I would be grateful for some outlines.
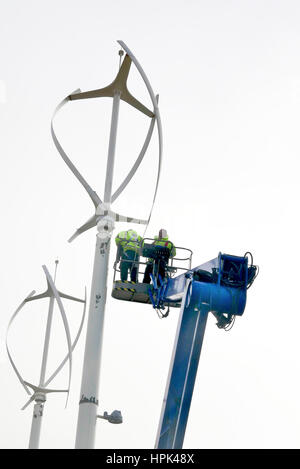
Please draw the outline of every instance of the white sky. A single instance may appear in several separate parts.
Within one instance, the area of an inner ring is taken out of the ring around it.
[[[298,214],[300,71],[300,5],[298,1],[258,0],[110,1],[13,1],[2,3],[0,15],[0,122],[2,243],[1,270],[2,304],[0,322],[0,373],[2,381],[0,404],[0,448],[27,448],[33,407],[20,411],[27,397],[8,362],[4,344],[7,324],[15,309],[31,290],[44,291],[45,285],[42,263],[53,273],[55,257],[60,259],[57,283],[59,290],[82,297],[86,284],[89,292],[94,254],[95,230],[88,232],[69,245],[66,240],[94,211],[89,198],[58,155],[50,136],[50,121],[53,110],[60,100],[75,89],[90,90],[110,84],[118,67],[118,39],[123,39],[144,67],[155,93],[159,93],[164,137],[164,160],[159,192],[148,234],[153,236],[161,226],[166,228],[175,245],[190,247],[194,253],[193,267],[217,256],[219,251],[241,256],[250,249],[260,269],[260,275],[250,290],[244,317],[238,318],[231,332],[220,331],[211,317],[208,322],[184,444],[184,448],[300,448],[300,387],[299,342],[300,318],[298,302],[299,227]],[[153,448],[177,322],[178,310],[173,310],[167,319],[160,321],[151,307],[117,301],[108,296],[100,383],[99,412],[120,409],[125,422],[118,426],[98,421],[96,448]],[[96,191],[102,196],[107,151],[111,104],[108,99],[69,104],[56,119],[56,130],[63,146]],[[74,371],[68,408],[64,410],[64,397],[52,394],[46,403],[41,438],[41,448],[74,448],[85,334],[86,328],[74,354]],[[47,309],[47,303],[25,308],[11,332],[10,341],[15,359],[26,381],[38,381]],[[148,120],[122,103],[118,138],[115,188],[136,157],[147,130]],[[157,141],[155,137],[138,176],[115,207],[124,214],[146,217],[150,208],[157,161]],[[49,374],[67,351],[61,323],[58,318],[54,323]],[[129,90],[149,106],[149,98],[136,71],[132,70]],[[72,304],[66,306],[74,338],[81,311]],[[65,371],[52,386],[65,387],[68,378]],[[113,246],[111,266],[116,252]]]

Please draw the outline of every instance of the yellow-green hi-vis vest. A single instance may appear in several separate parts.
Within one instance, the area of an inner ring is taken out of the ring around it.
[[[155,240],[153,244],[156,246],[161,246],[166,247],[169,249],[170,253],[170,257],[174,257],[176,254],[176,249],[174,245],[168,239],[168,237],[162,238],[155,237]]]
[[[124,252],[128,250],[130,250],[134,251],[138,253],[139,252],[142,239],[141,236],[138,235],[136,231],[132,230],[127,230],[129,231],[125,231],[121,232],[116,236],[115,241],[117,245],[122,247]]]

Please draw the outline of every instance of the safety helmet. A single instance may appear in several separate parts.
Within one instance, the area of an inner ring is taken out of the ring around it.
[[[160,239],[164,238],[168,238],[168,235],[166,230],[164,229],[160,229],[159,232],[159,237]]]
[[[137,239],[138,237],[138,235],[136,231],[132,229],[129,229],[127,232],[127,236],[131,237],[129,238],[132,239]]]

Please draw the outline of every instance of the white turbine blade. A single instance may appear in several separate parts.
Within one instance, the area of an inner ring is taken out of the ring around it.
[[[117,41],[129,56],[135,65],[143,79],[150,95],[151,100],[155,110],[157,109],[157,103],[153,90],[147,77],[143,69],[138,61],[131,51],[127,46],[122,40]]]
[[[81,322],[75,339],[73,343],[71,348],[73,353],[73,351],[76,345],[81,334],[85,318],[86,308],[86,288],[85,290],[85,294],[84,307]],[[69,354],[66,355],[66,356],[59,366],[45,383],[44,386],[46,387],[56,376],[63,367],[68,359],[69,358]]]
[[[96,215],[93,215],[88,221],[79,228],[76,231],[69,239],[68,242],[70,242],[70,243],[82,233],[86,231],[95,226],[96,226],[97,222],[97,218]],[[101,205],[101,202],[100,203]]]
[[[74,297],[63,293],[59,291],[58,292],[61,298],[63,298],[78,302],[85,303],[85,300]]]
[[[123,100],[144,114],[151,118],[155,117],[154,116],[154,113],[151,111],[133,96],[132,97],[131,93],[126,89],[122,91],[121,95],[121,99]]]
[[[114,84],[114,88],[120,90],[121,94],[121,99],[123,100],[141,112],[152,118],[154,115],[152,111],[151,111],[139,101],[130,94],[127,87],[127,82],[132,60],[128,54],[126,54],[119,71],[117,76],[113,83]]]
[[[85,99],[103,97],[113,97],[116,90],[119,90],[121,94],[121,99],[137,109],[148,116],[152,118],[154,113],[151,111],[139,101],[131,95],[127,88],[127,81],[131,63],[130,56],[126,55],[115,79],[111,84],[104,88],[85,92],[78,93],[74,93],[68,98],[71,100]]]
[[[86,190],[95,206],[96,208],[101,202],[101,200],[97,194],[90,186],[75,166],[71,161],[63,149],[58,140],[54,131],[54,127],[53,125],[54,119],[58,111],[72,98],[69,97],[81,90],[77,90],[64,99],[56,108],[53,115],[51,122],[51,133],[53,141],[59,153],[67,165],[73,173]]]
[[[99,89],[85,92],[73,93],[69,96],[69,99],[73,101],[73,100],[77,100],[93,98],[102,97],[113,97],[114,91],[114,90],[111,84],[109,86]]]
[[[139,111],[140,111],[144,114],[149,117],[154,117],[154,113],[151,111],[133,96],[129,92],[128,90],[124,90],[121,95],[121,99],[132,106]]]
[[[26,381],[23,382],[35,392],[33,393],[40,392],[44,392],[44,391],[41,387],[34,385],[33,384]]]
[[[69,389],[62,389],[64,390],[56,389],[45,389],[44,392],[49,393],[69,393]]]
[[[117,221],[121,222],[134,223],[139,224],[143,224],[147,225],[148,221],[131,217],[124,216],[114,212],[110,212],[112,217],[113,218]]]
[[[36,295],[32,297],[25,299],[25,301],[26,303],[32,301],[40,299],[46,298],[50,296],[51,296],[51,294],[49,290],[49,288],[47,291],[41,294]]]
[[[38,392],[40,392],[44,394],[57,392],[59,393],[64,392],[68,392],[68,390],[49,390],[42,388],[36,387],[26,382],[29,386],[33,388],[37,388]],[[29,399],[21,409],[21,410],[25,410],[30,404],[32,402],[36,399],[37,395],[36,391]]]
[[[43,393],[43,394],[59,392],[68,392],[68,390],[52,389],[47,389],[46,387],[36,386],[28,382],[25,382],[26,386],[27,385],[34,390],[34,394]]]
[[[149,224],[152,213],[157,193],[160,176],[162,160],[163,144],[162,132],[162,128],[160,114],[158,106],[158,101],[154,94],[153,90],[147,77],[143,69],[140,64],[131,51],[123,41],[119,40],[118,42],[125,51],[130,57],[132,61],[135,65],[144,81],[150,95],[151,100],[154,108],[154,113],[156,117],[158,131],[159,145],[159,157],[158,172],[155,190],[151,209],[150,214],[148,220]]]
[[[148,223],[147,226],[148,226],[149,223],[151,218],[157,194],[160,177],[162,161],[163,147],[162,129],[160,115],[158,107],[156,109],[156,114],[158,133],[159,145],[159,149],[158,168],[157,177],[152,204],[150,212],[148,219]],[[158,99],[159,97],[157,94],[156,98],[158,104]],[[147,227],[146,227],[145,232],[146,232]]]
[[[96,215],[100,220],[102,216],[103,217],[107,216],[118,222],[136,223],[139,224],[146,224],[149,222],[146,220],[140,219],[132,217],[121,215],[111,210],[107,207],[107,204],[103,203],[98,206],[96,210]]]
[[[33,394],[30,398],[21,409],[21,410],[25,410],[30,404],[32,402],[35,400],[35,395]]]
[[[155,121],[155,115],[151,120],[148,132],[144,143],[140,153],[137,159],[132,168],[122,183],[112,196],[111,201],[114,202],[117,198],[123,191],[131,180],[141,163],[148,148],[153,132]]]
[[[67,319],[64,309],[64,308],[57,290],[48,270],[46,266],[44,264],[42,267],[46,275],[48,281],[58,305],[62,318],[65,330],[67,341],[68,347],[69,369],[69,374],[68,391],[69,389],[70,391],[71,376],[72,372],[72,359],[71,340],[68,322]],[[68,392],[66,403],[67,406],[69,392],[69,390]]]
[[[29,390],[19,372],[12,358],[8,345],[8,334],[12,323],[16,317],[19,312],[26,303],[27,300],[35,294],[35,290],[33,290],[25,299],[19,306],[11,318],[8,325],[6,333],[6,348],[9,360],[20,382],[29,396],[31,394]]]
[[[68,240],[69,244],[70,243],[76,239],[80,234],[77,230]]]

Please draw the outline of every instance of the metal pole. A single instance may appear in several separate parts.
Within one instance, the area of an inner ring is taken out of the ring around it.
[[[110,137],[109,143],[107,163],[104,196],[104,203],[109,203],[110,205],[111,200],[112,184],[114,167],[115,155],[116,141],[118,120],[120,99],[120,92],[117,91],[114,95],[113,101],[112,116],[111,120]]]
[[[41,394],[40,399],[36,396],[33,412],[32,422],[30,435],[30,439],[28,448],[31,449],[39,449],[39,445],[41,426],[43,413],[44,403],[46,401],[46,397],[45,394]]]
[[[108,266],[110,247],[110,238],[114,227],[113,222],[109,217],[104,217],[97,225],[98,230],[95,253],[89,312],[82,378],[75,448],[78,449],[94,449],[97,414],[99,381],[104,321],[107,287]],[[109,207],[111,200],[111,195],[114,165],[119,108],[120,97],[120,93],[116,92],[113,99],[113,103],[107,163],[104,199],[104,203]]]
[[[43,393],[39,393],[36,395],[35,402],[33,413],[31,429],[29,444],[29,449],[39,449],[39,444],[41,427],[43,412],[44,404],[46,400],[46,395]],[[54,305],[54,299],[53,295],[50,299],[49,306],[45,337],[43,355],[40,376],[39,387],[43,387],[45,379],[46,368],[49,348],[50,336]]]

